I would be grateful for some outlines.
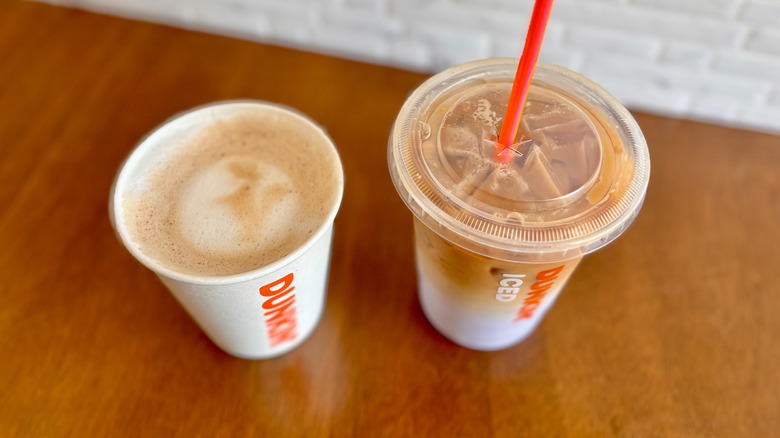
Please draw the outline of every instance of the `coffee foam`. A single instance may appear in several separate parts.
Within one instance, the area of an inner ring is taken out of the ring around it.
[[[143,253],[165,266],[180,273],[211,276],[232,275],[263,267],[289,254],[305,243],[325,221],[341,191],[342,175],[337,154],[322,131],[300,118],[271,107],[253,107],[248,112],[224,119],[209,120],[170,151],[149,170],[142,183],[126,191],[123,197],[124,218],[131,238]]]

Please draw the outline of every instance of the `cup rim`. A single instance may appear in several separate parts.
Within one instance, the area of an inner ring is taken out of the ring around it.
[[[399,112],[388,141],[388,166],[396,189],[407,207],[425,224],[442,237],[468,249],[486,256],[513,261],[568,260],[589,253],[606,245],[625,231],[641,208],[649,182],[650,168],[649,150],[640,128],[629,112],[605,89],[584,76],[559,66],[539,62],[535,72],[549,75],[551,79],[572,87],[569,91],[587,93],[587,97],[607,111],[617,124],[613,128],[622,132],[629,141],[625,146],[635,156],[633,176],[622,197],[604,207],[585,224],[575,223],[527,224],[511,224],[477,217],[463,213],[459,210],[451,211],[440,206],[448,201],[448,197],[418,186],[419,175],[426,173],[414,160],[411,150],[419,145],[406,142],[415,128],[412,123],[441,94],[484,75],[499,75],[510,84],[518,61],[516,58],[488,58],[454,66],[428,79],[412,92]],[[447,235],[457,239],[456,243]]]
[[[295,108],[272,102],[250,99],[233,99],[211,102],[179,112],[168,118],[147,133],[138,141],[119,166],[110,190],[109,199],[109,215],[112,227],[118,238],[135,259],[158,275],[178,281],[192,284],[213,285],[236,284],[263,276],[278,270],[294,261],[310,250],[328,231],[332,226],[343,199],[344,185],[344,171],[342,162],[335,144],[325,129],[311,118]],[[336,155],[340,178],[336,197],[328,213],[319,226],[306,241],[285,256],[267,265],[241,273],[221,276],[213,276],[182,273],[168,267],[142,252],[139,247],[130,237],[122,212],[122,194],[129,180],[129,175],[147,151],[155,145],[154,137],[177,123],[183,123],[189,117],[195,117],[203,111],[223,110],[238,107],[272,109],[296,118],[316,129],[328,143]]]

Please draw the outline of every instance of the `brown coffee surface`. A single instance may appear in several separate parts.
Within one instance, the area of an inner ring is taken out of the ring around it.
[[[168,268],[184,274],[215,276],[238,274],[265,266],[286,256],[305,243],[320,227],[327,218],[340,193],[343,180],[339,159],[328,139],[320,129],[298,117],[272,107],[255,107],[247,112],[224,119],[209,120],[160,159],[145,176],[143,183],[127,190],[123,197],[124,220],[132,239],[143,253]]]

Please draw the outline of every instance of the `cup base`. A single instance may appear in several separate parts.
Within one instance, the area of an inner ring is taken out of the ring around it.
[[[513,346],[523,341],[535,330],[554,301],[556,297],[546,302],[544,307],[539,309],[532,319],[528,320],[515,322],[512,315],[486,315],[482,317],[475,317],[473,309],[465,309],[450,302],[446,298],[440,291],[436,290],[432,283],[422,276],[418,274],[419,300],[423,311],[427,319],[440,333],[451,341],[466,348],[481,351],[492,351],[505,349]]]

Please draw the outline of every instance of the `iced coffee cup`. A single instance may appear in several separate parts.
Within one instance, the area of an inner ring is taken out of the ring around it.
[[[596,83],[562,67],[540,64],[536,68],[515,142],[508,148],[498,147],[497,141],[518,61],[514,59],[490,59],[459,65],[430,78],[411,94],[399,113],[390,137],[388,155],[390,172],[397,191],[414,215],[415,245],[419,298],[424,313],[437,330],[459,345],[478,350],[497,350],[516,344],[532,333],[556,298],[583,256],[613,241],[629,226],[641,207],[648,183],[650,166],[647,146],[638,125],[624,107]]]
[[[110,196],[111,221],[122,243],[138,261],[153,270],[213,342],[229,354],[244,358],[259,359],[277,356],[298,347],[314,330],[322,313],[326,294],[334,220],[343,194],[343,170],[335,147],[322,128],[297,111],[270,103],[251,101],[228,101],[208,105],[174,116],[143,139],[120,168]]]

